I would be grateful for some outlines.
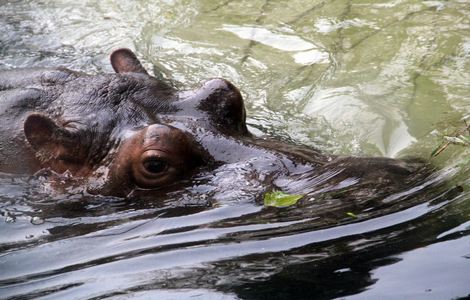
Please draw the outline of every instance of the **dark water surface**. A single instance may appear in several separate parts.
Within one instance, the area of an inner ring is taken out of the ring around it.
[[[113,48],[124,47],[134,48],[146,66],[157,75],[175,79],[181,86],[194,87],[209,77],[225,77],[240,87],[246,100],[249,128],[256,134],[306,144],[329,153],[394,157],[413,156],[430,161],[436,169],[426,178],[392,196],[371,202],[340,196],[332,189],[303,198],[297,205],[286,208],[263,207],[255,198],[260,187],[251,182],[207,195],[206,185],[188,182],[157,197],[136,200],[87,195],[79,190],[56,193],[43,178],[0,174],[0,299],[9,299],[331,299],[453,299],[470,297],[470,134],[467,123],[470,118],[470,1],[269,1],[217,1],[163,0],[149,1],[73,0],[4,1],[0,1],[0,69],[35,66],[62,66],[91,73],[111,72],[107,57]],[[243,180],[243,165],[233,164],[226,172],[229,180]],[[430,153],[441,147],[442,151],[433,158]],[[347,196],[348,187],[340,191]]]

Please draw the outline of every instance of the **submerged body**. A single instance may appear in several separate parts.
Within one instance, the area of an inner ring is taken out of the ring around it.
[[[117,74],[92,76],[64,69],[37,69],[0,71],[0,172],[32,174],[46,167],[58,173],[70,172],[75,178],[80,178],[89,192],[124,197],[136,191],[153,191],[172,185],[186,178],[193,179],[220,200],[224,199],[224,191],[245,191],[256,198],[268,190],[277,189],[292,193],[313,194],[349,187],[348,198],[362,197],[369,198],[383,197],[404,188],[426,175],[425,167],[421,163],[383,158],[337,157],[326,155],[307,147],[254,137],[247,131],[243,100],[237,88],[224,79],[214,79],[207,82],[200,88],[192,91],[178,91],[168,84],[149,75],[129,49],[119,49],[112,54],[111,62]]]

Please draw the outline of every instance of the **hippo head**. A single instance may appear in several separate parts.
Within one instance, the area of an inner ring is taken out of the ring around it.
[[[106,88],[120,88],[119,95],[127,95],[118,99],[91,99],[84,104],[82,120],[87,120],[86,107],[100,103],[95,110],[114,111],[113,115],[97,114],[103,116],[88,123],[82,121],[78,127],[64,117],[81,110],[65,111],[61,117],[55,118],[42,112],[29,114],[24,121],[24,134],[30,146],[41,163],[41,167],[46,167],[58,173],[68,172],[75,178],[87,179],[88,192],[119,196],[125,196],[134,189],[156,189],[170,185],[190,175],[195,168],[213,163],[215,159],[201,142],[198,133],[201,129],[215,134],[238,135],[249,136],[245,123],[245,111],[242,98],[238,90],[228,81],[221,79],[210,80],[196,90],[180,92],[163,82],[149,75],[133,53],[127,49],[118,49],[111,56],[111,62],[116,74],[112,75]],[[62,103],[71,103],[71,107],[76,107],[76,94],[62,96]],[[96,80],[92,75],[81,79],[80,84],[90,82],[90,87]],[[84,96],[100,94],[95,90],[87,91],[87,87],[82,87]],[[71,90],[74,84],[73,80],[62,87]]]

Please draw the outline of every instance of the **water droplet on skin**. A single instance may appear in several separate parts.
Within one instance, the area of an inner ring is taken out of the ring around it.
[[[16,220],[15,216],[11,214],[8,212],[6,212],[4,216],[5,218],[5,222],[8,223],[14,223]]]

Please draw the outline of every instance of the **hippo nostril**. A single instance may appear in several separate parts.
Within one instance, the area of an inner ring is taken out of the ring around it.
[[[224,79],[212,79],[204,84],[202,88],[197,93],[199,101],[198,109],[207,113],[212,121],[221,130],[225,131],[226,130],[246,134],[248,133],[245,122],[245,109],[243,99],[238,89],[230,82]]]
[[[212,128],[216,126],[216,130],[230,134],[236,134],[249,135],[246,125],[246,116],[243,98],[240,92],[233,84],[226,80],[218,78],[207,81],[201,88],[195,90],[182,92],[178,96],[178,100],[173,103],[177,111],[176,115],[183,116],[189,116],[204,122],[199,125],[207,125]]]

